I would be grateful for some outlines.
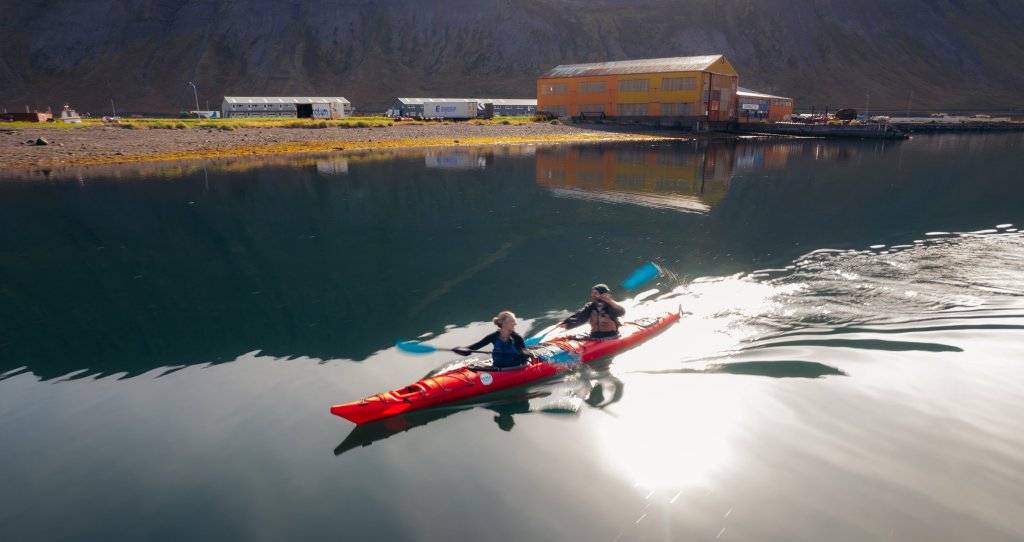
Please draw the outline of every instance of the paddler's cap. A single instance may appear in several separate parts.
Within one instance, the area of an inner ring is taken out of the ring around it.
[[[610,291],[609,287],[605,284],[601,283],[594,285],[592,289],[600,294],[606,294],[610,292]]]

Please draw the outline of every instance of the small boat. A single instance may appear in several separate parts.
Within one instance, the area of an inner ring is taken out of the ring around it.
[[[82,121],[80,116],[69,104],[65,104],[61,112],[61,121],[65,123],[81,123]]]
[[[329,412],[357,424],[364,424],[397,415],[440,405],[464,401],[501,390],[517,387],[553,376],[578,363],[586,363],[611,355],[645,340],[680,319],[680,312],[676,311],[655,317],[645,318],[621,324],[617,338],[593,339],[586,335],[554,338],[528,348],[537,358],[521,366],[510,368],[497,368],[490,364],[490,360],[478,360],[428,376],[410,385],[364,398],[358,401],[332,406]]]

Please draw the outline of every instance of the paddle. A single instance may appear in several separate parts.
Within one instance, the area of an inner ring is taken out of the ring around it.
[[[447,351],[456,352],[457,349],[437,347],[416,341],[396,341],[396,347],[403,352],[415,354],[425,354],[440,351]],[[491,353],[490,351],[474,350],[467,350],[459,349],[459,351],[475,353]]]
[[[648,262],[636,270],[623,281],[622,286],[627,289],[632,289],[642,285],[655,277],[659,276],[662,272],[661,268],[652,262]]]
[[[538,344],[550,333],[555,330],[560,328],[560,324],[555,324],[550,326],[542,333],[538,335],[528,338],[524,342],[526,346],[532,346]]]
[[[395,347],[404,352],[414,354],[425,354],[440,351],[450,351],[459,353],[466,352],[490,354],[493,352],[478,350],[468,350],[437,347],[416,341],[397,341]],[[542,353],[537,354],[538,358],[547,363],[566,364],[578,363],[578,354],[566,351],[559,351],[553,355]]]
[[[642,285],[662,274],[662,269],[653,262],[648,262],[635,270],[623,281],[622,286],[627,289],[633,289]],[[440,351],[447,351],[458,352],[454,349],[436,347],[416,341],[397,341],[395,347],[404,352],[414,354],[425,354]],[[561,328],[560,323],[548,327],[540,334],[524,340],[525,346],[533,346],[540,343],[551,333]],[[473,350],[461,350],[465,352],[478,353],[490,353],[489,351]]]
[[[627,289],[633,289],[642,285],[654,278],[662,274],[662,269],[653,262],[649,262],[636,269],[623,281],[622,286]],[[546,329],[543,333],[529,338],[525,340],[525,346],[532,346],[541,343],[545,337],[553,331],[560,328],[560,324],[556,324]]]

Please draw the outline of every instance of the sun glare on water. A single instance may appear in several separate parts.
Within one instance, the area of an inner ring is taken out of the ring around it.
[[[606,467],[629,482],[647,489],[688,490],[708,484],[716,471],[730,460],[730,436],[742,418],[742,408],[738,388],[713,375],[634,375],[626,384],[630,391],[630,399],[616,405],[614,417],[601,417],[595,426],[595,439]]]
[[[655,338],[615,358],[609,372],[622,381],[627,391],[625,400],[608,407],[613,416],[605,416],[594,422],[594,437],[606,467],[632,484],[647,490],[665,490],[668,495],[710,485],[715,474],[729,463],[733,448],[732,437],[738,431],[744,416],[744,394],[750,384],[746,379],[725,378],[717,374],[701,374],[711,360],[720,360],[733,352],[755,332],[749,324],[750,318],[784,309],[776,304],[779,295],[789,293],[788,289],[736,276],[698,282],[679,288],[654,304],[677,303],[686,313],[681,322]]]

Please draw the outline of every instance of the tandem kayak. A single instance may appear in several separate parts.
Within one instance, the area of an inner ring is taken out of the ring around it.
[[[593,339],[586,335],[554,338],[527,348],[539,358],[521,366],[510,368],[494,368],[488,360],[474,362],[429,376],[405,387],[363,398],[358,401],[332,406],[330,412],[359,425],[401,414],[445,404],[468,400],[490,393],[523,385],[550,377],[566,369],[566,361],[585,363],[611,355],[642,341],[679,320],[681,314],[677,311],[654,317],[623,323],[618,338]]]

